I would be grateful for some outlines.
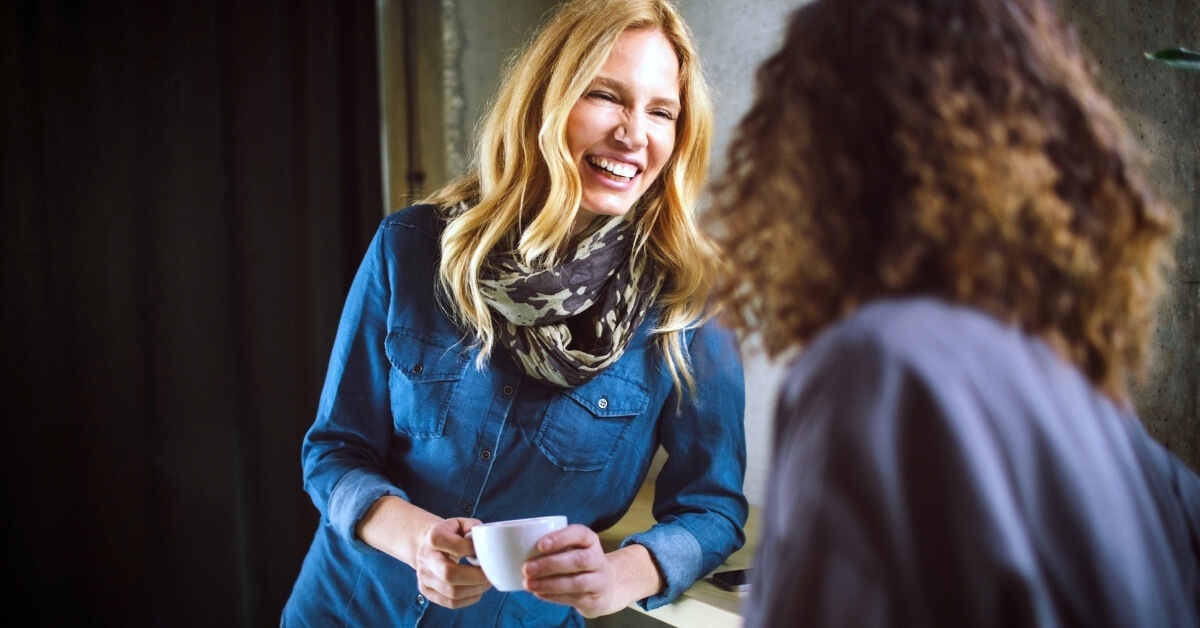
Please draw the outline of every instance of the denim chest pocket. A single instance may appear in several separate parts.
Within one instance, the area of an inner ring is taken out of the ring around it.
[[[606,373],[581,386],[558,391],[548,406],[547,412],[535,438],[535,444],[551,463],[566,471],[597,471],[607,467],[636,417],[645,413],[649,403],[649,394],[639,383]]]
[[[459,350],[457,341],[437,339],[404,329],[392,329],[386,338],[385,351],[392,367],[389,377],[389,390],[394,426],[397,431],[415,437],[441,437],[457,383],[462,379],[469,362],[468,356]]]

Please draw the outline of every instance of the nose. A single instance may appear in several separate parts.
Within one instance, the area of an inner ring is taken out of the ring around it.
[[[614,136],[617,141],[625,147],[632,150],[638,150],[647,145],[646,122],[641,114],[637,112],[631,112],[625,114],[615,130]]]

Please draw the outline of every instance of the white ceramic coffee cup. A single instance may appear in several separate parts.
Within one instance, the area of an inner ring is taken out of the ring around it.
[[[566,516],[547,516],[541,517],[485,523],[472,527],[467,536],[473,540],[477,560],[467,559],[473,564],[478,564],[493,587],[501,591],[514,591],[522,589],[523,578],[522,567],[526,561],[541,554],[536,549],[538,541],[548,533],[567,527]]]

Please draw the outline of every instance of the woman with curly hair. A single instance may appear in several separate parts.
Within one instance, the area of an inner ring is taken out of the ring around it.
[[[1150,195],[1138,171],[1136,150],[1111,104],[1095,87],[1075,38],[1045,0],[817,0],[794,13],[781,49],[759,69],[757,98],[738,129],[709,220],[729,263],[717,289],[735,327],[754,333],[771,356],[796,351],[777,398],[772,466],[767,485],[757,587],[744,607],[748,626],[1196,626],[1200,618],[1200,480],[1146,434],[1131,406],[1128,383],[1141,372],[1173,226],[1169,209]]]
[[[321,523],[283,614],[283,625],[582,626],[583,618],[613,613],[635,602],[648,609],[670,602],[744,543],[744,387],[736,337],[705,316],[713,252],[692,216],[706,174],[712,115],[697,54],[686,26],[668,0],[573,0],[562,5],[512,66],[483,128],[474,170],[424,202],[387,216],[371,243],[346,302],[318,412],[302,446],[305,487],[321,513]],[[480,568],[459,561],[475,554],[468,532],[476,523],[564,514],[572,524],[539,540],[540,556],[523,564],[524,590],[506,593],[492,589]],[[616,523],[634,501],[660,445],[668,454],[656,480],[654,512],[658,523],[606,553],[595,533]]]

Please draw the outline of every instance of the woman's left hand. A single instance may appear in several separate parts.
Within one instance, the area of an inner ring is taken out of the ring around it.
[[[578,524],[574,524],[547,535],[539,541],[538,549],[543,555],[524,564],[525,588],[541,599],[573,607],[588,619],[617,612],[632,602],[657,592],[662,584],[661,578],[647,550],[639,545],[631,545],[609,554],[604,552],[597,534],[588,527]]]

